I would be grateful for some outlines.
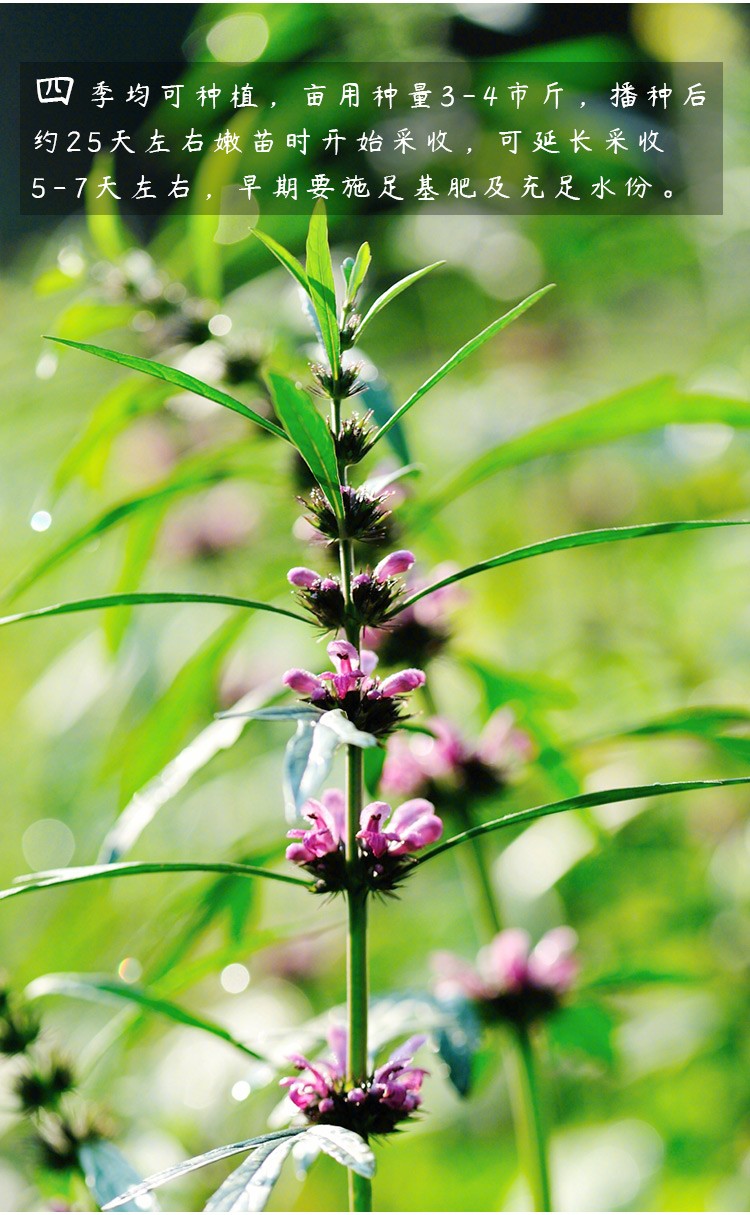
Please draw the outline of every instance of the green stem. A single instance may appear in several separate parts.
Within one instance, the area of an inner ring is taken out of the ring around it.
[[[369,995],[367,941],[367,892],[356,885],[357,837],[363,801],[363,759],[361,748],[349,746],[347,750],[347,812],[346,855],[348,867],[353,879],[347,892],[348,923],[347,944],[347,1011],[348,1021],[347,1082],[349,1087],[356,1087],[367,1081],[369,1073],[368,1044],[368,1009]],[[370,1180],[349,1171],[349,1202],[351,1211],[370,1211],[372,1207],[372,1192]]]
[[[514,1118],[517,1129],[519,1152],[531,1189],[535,1210],[539,1212],[551,1212],[552,1207],[545,1131],[542,1113],[534,1047],[527,1026],[518,1026],[514,1031],[517,1061],[516,1082],[512,1089],[514,1104]]]

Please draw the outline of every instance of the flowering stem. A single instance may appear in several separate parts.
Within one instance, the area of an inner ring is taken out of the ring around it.
[[[533,1043],[527,1026],[517,1026],[514,1031],[517,1061],[516,1082],[512,1089],[515,1121],[517,1129],[519,1150],[531,1188],[535,1211],[548,1212],[552,1211],[546,1138],[542,1114]]]
[[[368,1079],[368,994],[367,923],[367,891],[350,887],[347,893],[348,917],[347,950],[347,997],[348,1031],[347,1080],[350,1088],[363,1084]],[[346,854],[348,865],[353,868],[357,855],[357,835],[362,807],[362,750],[350,745],[347,749],[347,815]],[[349,1199],[351,1211],[371,1211],[371,1184],[369,1180],[349,1171]]]

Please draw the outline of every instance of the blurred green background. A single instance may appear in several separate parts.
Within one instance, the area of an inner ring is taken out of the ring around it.
[[[364,347],[400,402],[457,347],[523,296],[552,280],[557,290],[422,401],[408,417],[408,445],[424,470],[409,490],[416,502],[483,450],[554,417],[670,374],[683,392],[720,401],[711,423],[669,425],[603,446],[556,452],[505,470],[465,493],[411,537],[423,573],[448,556],[462,565],[543,537],[603,525],[747,514],[750,485],[746,429],[750,357],[747,303],[750,245],[748,14],[744,5],[275,5],[180,6],[173,55],[192,59],[432,59],[493,54],[554,60],[723,60],[725,67],[725,212],[708,218],[386,216],[331,224],[335,264],[367,238],[375,254],[370,291],[440,257],[448,264],[400,297],[373,325]],[[311,337],[291,281],[247,232],[182,213],[147,231],[106,218],[42,224],[7,242],[0,285],[2,583],[8,585],[118,503],[147,498],[117,525],[88,537],[17,599],[24,608],[123,588],[202,590],[285,599],[285,569],[312,561],[298,529],[297,482],[286,451],[233,416],[71,351],[55,354],[40,334],[54,333],[168,360],[253,402],[263,399],[258,364],[303,372]],[[750,1199],[749,1099],[750,837],[742,789],[609,807],[587,819],[562,815],[488,849],[506,920],[537,934],[563,921],[577,929],[583,963],[579,1031],[569,1043],[550,1038],[545,1059],[559,1209],[745,1210]],[[693,707],[749,705],[747,539],[738,528],[549,556],[472,581],[455,615],[453,648],[430,671],[434,697],[469,737],[478,733],[492,705],[507,700],[535,737],[539,756],[502,801],[509,808],[536,804],[572,790],[747,773],[750,740],[741,726],[626,737],[632,728]],[[121,808],[226,705],[294,665],[317,666],[321,649],[294,624],[195,606],[27,623],[0,635],[0,774],[5,804],[0,886],[31,869],[92,862]],[[209,884],[186,874],[35,894],[0,911],[0,962],[17,989],[46,972],[100,972],[146,983],[252,1040],[299,1024],[343,999],[342,908],[280,891]],[[40,1001],[49,1038],[88,1063],[83,1090],[112,1111],[119,1143],[144,1175],[209,1147],[263,1131],[279,1091],[227,1045],[150,1017],[112,1032],[116,1009],[59,998]],[[529,1201],[517,1171],[499,1038],[485,1044],[471,1100],[455,1097],[435,1060],[421,1120],[380,1150],[375,1202],[383,1210],[517,1209]],[[166,804],[131,854],[141,859],[224,859],[278,848],[284,828],[279,776],[286,730],[255,723]],[[373,911],[373,991],[424,988],[437,947],[473,956],[481,940],[452,854],[411,880],[400,901]],[[39,1171],[9,1094],[0,1101],[0,1199],[4,1210],[44,1210],[56,1189]],[[286,1172],[270,1209],[337,1210],[344,1204],[344,1172],[323,1160],[302,1185]],[[164,1191],[167,1206],[196,1210],[225,1173],[220,1165]],[[469,655],[502,674],[491,697],[460,660]],[[267,228],[300,255],[305,223],[290,221]],[[641,406],[658,421],[666,389],[656,381]],[[606,992],[596,978],[621,975]]]

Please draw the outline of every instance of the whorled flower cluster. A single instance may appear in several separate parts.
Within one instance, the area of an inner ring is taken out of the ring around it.
[[[309,1123],[341,1126],[355,1131],[363,1136],[386,1134],[411,1117],[421,1104],[421,1090],[426,1071],[413,1065],[413,1057],[426,1040],[424,1036],[412,1037],[393,1052],[385,1064],[375,1068],[367,1080],[352,1088],[347,1087],[346,1076],[347,1032],[343,1026],[336,1026],[327,1034],[331,1057],[327,1060],[311,1062],[302,1055],[291,1056],[290,1060],[300,1074],[294,1077],[284,1077],[279,1083],[288,1090],[289,1098]]]
[[[372,571],[360,572],[353,577],[351,583],[351,603],[347,606],[338,576],[323,576],[308,567],[294,567],[287,573],[288,582],[298,590],[299,602],[308,609],[324,628],[336,629],[345,627],[348,612],[360,627],[382,625],[397,603],[402,591],[402,586],[397,579],[414,565],[415,555],[407,550],[399,550],[382,559]]]
[[[527,1025],[555,1011],[575,980],[579,969],[574,953],[578,938],[571,927],[561,926],[546,933],[533,948],[529,934],[519,929],[506,929],[495,936],[491,943],[480,951],[474,967],[453,953],[441,952],[434,955],[433,963],[436,974],[436,995],[451,998],[461,995],[473,1001],[486,1021],[508,1021],[521,1025]]]
[[[476,744],[468,743],[450,721],[436,716],[425,723],[431,734],[416,735],[407,740],[400,736],[390,740],[382,775],[382,785],[387,792],[396,796],[411,796],[419,794],[440,800],[442,804],[489,796],[500,792],[532,753],[534,746],[529,735],[517,726],[514,715],[510,709],[504,708],[493,713]]]
[[[300,668],[289,669],[283,676],[283,682],[307,701],[323,711],[341,709],[358,729],[380,738],[389,734],[403,718],[403,697],[425,683],[425,673],[419,669],[409,668],[391,675],[382,680],[372,674],[378,661],[376,654],[366,650],[359,652],[349,641],[337,640],[328,644],[327,652],[336,669],[317,675]]]
[[[339,789],[325,790],[320,799],[310,799],[302,809],[310,827],[292,829],[287,834],[294,842],[287,847],[286,858],[303,867],[317,879],[319,893],[325,893],[345,889],[353,882],[358,887],[381,892],[392,891],[411,866],[413,854],[440,838],[444,827],[431,802],[420,798],[407,801],[393,810],[386,802],[371,802],[361,811],[357,836],[358,850],[355,873],[348,874],[345,853],[346,825],[345,797]]]

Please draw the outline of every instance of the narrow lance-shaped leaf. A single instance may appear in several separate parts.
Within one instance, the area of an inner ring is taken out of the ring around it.
[[[750,784],[750,777],[740,777],[699,781],[673,782],[611,789],[584,794],[520,811],[511,812],[497,819],[479,824],[437,845],[417,860],[416,864],[422,864],[472,838],[551,815],[574,809],[594,807],[614,803],[688,792]]]
[[[36,890],[97,880],[108,880],[124,877],[163,873],[189,872],[198,873],[221,873],[243,878],[262,878],[310,889],[312,884],[299,878],[249,865],[227,862],[206,863],[188,862],[125,862],[112,865],[96,865],[44,871],[18,878],[18,885],[0,892],[0,901]]]
[[[200,603],[244,608],[248,610],[261,610],[309,623],[308,619],[298,613],[272,605],[230,596],[183,592],[166,592],[142,593],[138,592],[104,596],[50,605],[0,618],[0,627],[28,620],[127,605],[145,605],[183,603]]]
[[[162,380],[183,391],[191,392],[237,413],[254,422],[266,430],[286,440],[287,436],[281,428],[227,393],[203,382],[195,377],[179,370],[154,361],[89,344],[48,336],[48,340],[71,347]]]
[[[264,1057],[253,1050],[223,1027],[210,1019],[199,1016],[145,989],[105,975],[90,975],[74,973],[60,973],[41,976],[28,985],[24,995],[30,1000],[52,995],[60,995],[97,1002],[120,1004],[133,1004],[147,1011],[182,1025],[200,1030],[220,1039],[257,1061],[265,1062]],[[113,1193],[122,1192],[121,1187]]]
[[[432,271],[444,265],[446,261],[442,260],[425,267],[406,276],[394,284],[379,296],[370,307],[360,323],[356,336],[358,342],[366,328],[374,317],[402,292]]]
[[[276,374],[269,374],[268,381],[275,409],[293,443],[298,450],[326,495],[337,517],[342,520],[344,512],[335,444],[330,429],[308,395],[289,380]]]
[[[686,392],[678,387],[673,376],[663,376],[624,390],[568,414],[545,421],[525,432],[507,439],[482,453],[450,477],[422,502],[410,521],[412,527],[427,522],[440,510],[473,487],[500,471],[520,465],[543,456],[586,449],[655,430],[671,424],[708,424],[715,423],[744,428],[750,427],[750,402],[740,398],[707,393]]]
[[[464,345],[431,376],[412,395],[379,430],[369,444],[370,449],[398,422],[403,415],[450,372],[476,350],[496,334],[505,328],[537,302],[553,288],[554,284],[549,284],[526,298],[502,317],[491,324]]]
[[[132,1187],[104,1206],[104,1210],[122,1209],[124,1204],[187,1174],[234,1155],[250,1151],[254,1148],[269,1143],[280,1143],[303,1133],[305,1128],[293,1128],[266,1134],[216,1148],[191,1158],[179,1164],[147,1178],[142,1182]]]
[[[360,247],[347,278],[346,304],[350,306],[354,305],[358,293],[361,288],[371,263],[371,251],[368,243],[364,242]]]
[[[322,200],[317,200],[309,226],[306,250],[306,272],[310,295],[319,321],[325,348],[333,377],[337,377],[340,365],[340,340],[334,280],[328,236],[326,213]]]
[[[650,536],[721,527],[747,526],[750,520],[696,520],[692,521],[673,521],[596,530],[569,534],[515,549],[452,574],[402,600],[390,614],[395,615],[431,593],[473,575],[539,555],[547,553]]]
[[[308,296],[310,295],[310,287],[306,273],[300,262],[286,249],[270,236],[254,229],[253,234],[278,260],[303,289]]]
[[[228,1177],[211,1197],[204,1208],[204,1212],[259,1212],[264,1210],[270,1194],[280,1175],[284,1163],[296,1141],[289,1137],[280,1143],[272,1141],[255,1148],[249,1157]]]

